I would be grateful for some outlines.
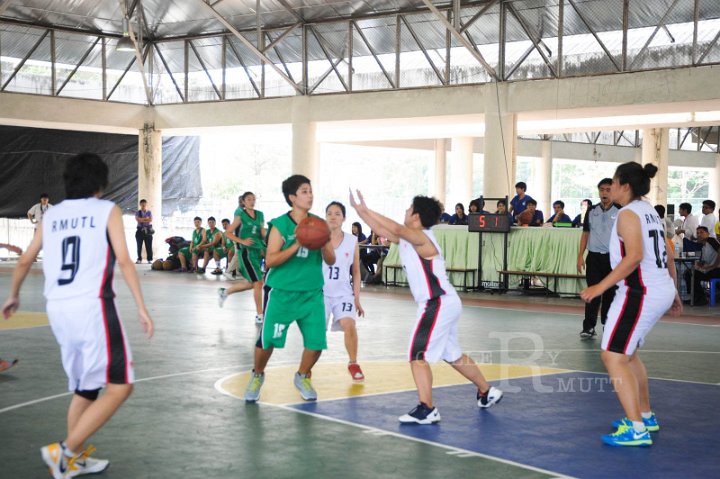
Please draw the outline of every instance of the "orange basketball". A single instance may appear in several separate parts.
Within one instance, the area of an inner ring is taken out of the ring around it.
[[[319,249],[327,243],[330,239],[330,231],[326,222],[320,218],[312,216],[309,216],[301,221],[296,228],[295,233],[296,238],[299,244],[304,247],[313,250]]]

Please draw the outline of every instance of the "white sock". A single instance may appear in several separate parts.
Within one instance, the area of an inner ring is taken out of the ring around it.
[[[63,453],[66,457],[71,458],[76,456],[76,454],[67,447],[64,442],[61,442],[62,449]]]
[[[652,417],[653,413],[650,411],[648,412],[641,412],[641,415],[643,419],[649,419]]]
[[[642,421],[632,421],[635,432],[639,432],[637,433],[643,432],[647,429]]]

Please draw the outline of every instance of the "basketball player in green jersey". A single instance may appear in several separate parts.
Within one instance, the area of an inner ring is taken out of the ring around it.
[[[190,245],[179,250],[178,255],[181,265],[180,272],[193,271],[197,269],[200,273],[201,272],[198,266],[199,255],[201,251],[198,247],[206,242],[206,232],[202,227],[202,219],[196,216],[194,219],[195,228],[192,234],[192,240]],[[191,266],[187,265],[190,261]]]
[[[200,246],[199,249],[203,252],[204,266],[206,269],[211,257],[215,260],[216,268],[212,273],[213,275],[222,274],[222,270],[219,266],[219,261],[224,255],[222,248],[222,244],[224,240],[223,233],[216,226],[216,219],[212,216],[208,218],[208,224],[209,228],[206,231],[206,243]]]
[[[226,275],[232,273],[232,278],[234,278],[236,273],[234,272],[237,268],[237,260],[235,260],[235,265],[233,268],[233,260],[235,256],[235,243],[231,239],[226,236],[225,231],[230,225],[230,219],[225,218],[221,221],[223,233],[223,242],[222,244],[223,256],[228,258],[227,259]]]
[[[293,175],[282,182],[282,190],[287,203],[292,207],[291,211],[271,221],[266,256],[266,265],[269,269],[266,280],[270,289],[267,295],[264,321],[259,339],[256,345],[253,372],[245,392],[245,402],[254,402],[258,400],[264,379],[264,371],[275,347],[284,347],[288,327],[295,321],[302,334],[304,349],[299,367],[294,379],[294,384],[305,401],[317,400],[317,395],[310,380],[311,369],[320,357],[322,350],[327,348],[323,286],[322,262],[332,266],[335,262],[335,254],[330,240],[319,250],[310,250],[297,243],[295,236],[295,227],[308,216],[314,199],[309,179],[301,175]]]
[[[241,198],[243,207],[238,207],[235,212],[233,222],[226,230],[226,237],[237,242],[238,268],[241,274],[249,283],[237,283],[229,288],[220,288],[218,292],[220,308],[227,297],[226,296],[252,288],[256,307],[256,324],[261,324],[263,320],[263,306],[262,302],[263,276],[261,265],[265,250],[265,238],[266,234],[264,216],[262,212],[255,209],[256,198],[252,192],[245,192]]]

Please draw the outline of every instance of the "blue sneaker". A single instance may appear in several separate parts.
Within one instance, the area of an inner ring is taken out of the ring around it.
[[[659,431],[660,427],[655,414],[653,412],[651,418],[643,418],[643,422],[647,430],[651,432],[655,432]],[[612,427],[616,429],[619,427],[622,422],[627,420],[627,418],[622,418],[624,419],[617,420],[612,423]]]
[[[256,374],[253,370],[253,373],[247,386],[245,391],[244,398],[246,402],[250,403],[254,403],[259,399],[260,395],[260,390],[264,382],[264,373]]]
[[[602,441],[606,444],[613,446],[651,446],[653,443],[649,432],[647,429],[642,432],[636,432],[632,426],[632,422],[626,419],[622,419],[620,424],[616,432],[612,434],[602,436]]]
[[[300,373],[296,373],[294,377],[294,386],[298,389],[303,400],[308,401],[313,401],[317,400],[317,393],[313,387],[310,379],[309,374],[301,375]]]

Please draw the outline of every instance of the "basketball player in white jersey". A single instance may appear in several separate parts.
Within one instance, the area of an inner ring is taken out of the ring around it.
[[[430,228],[437,223],[443,210],[439,202],[433,198],[417,195],[405,213],[404,226],[368,208],[361,193],[357,191],[359,204],[350,193],[350,202],[364,221],[378,234],[399,245],[400,258],[413,296],[418,306],[416,322],[410,340],[408,356],[413,376],[419,394],[419,404],[407,414],[399,417],[401,423],[431,424],[441,420],[438,410],[432,403],[432,372],[428,363],[444,360],[466,378],[477,386],[477,407],[486,408],[500,401],[504,393],[489,384],[475,362],[461,351],[458,340],[458,323],[462,309],[461,301],[448,279],[441,250]]]
[[[84,153],[68,160],[63,176],[67,199],[47,212],[28,249],[21,257],[13,274],[10,294],[3,306],[3,316],[7,319],[19,308],[19,290],[40,249],[44,251],[43,271],[45,278],[44,294],[47,300],[47,310],[51,328],[60,346],[63,366],[69,380],[69,390],[74,393],[67,414],[68,432],[63,441],[43,447],[40,452],[55,479],[101,472],[108,467],[110,461],[90,458],[93,447],[82,450],[86,440],[107,422],[132,392],[134,377],[131,351],[114,303],[113,279],[115,262],[119,265],[124,278],[136,302],[141,325],[150,338],[153,332],[153,323],[146,309],[133,262],[130,258],[126,244],[121,210],[111,202],[99,199],[108,182],[108,167],[97,155]],[[106,392],[98,395],[103,386]]]
[[[328,265],[323,261],[324,286],[323,291],[325,303],[326,321],[332,318],[331,331],[343,331],[345,346],[349,356],[348,370],[354,382],[363,382],[365,378],[362,369],[357,362],[358,340],[356,325],[357,317],[365,315],[360,302],[360,285],[361,281],[359,251],[357,244],[357,238],[353,235],[342,231],[342,227],[346,214],[346,207],[341,203],[333,201],[326,208],[326,218],[331,234],[331,242],[335,252],[335,265]]]
[[[603,334],[601,355],[626,417],[613,423],[617,432],[601,437],[604,443],[614,446],[649,446],[653,443],[649,431],[659,431],[659,425],[650,405],[647,372],[638,354],[638,349],[653,326],[670,309],[673,315],[681,314],[682,305],[674,283],[675,274],[674,263],[667,253],[663,222],[653,207],[641,198],[650,191],[650,181],[657,171],[656,165],[630,162],[617,167],[611,187],[611,199],[621,207],[610,237],[610,258],[613,269],[601,282],[582,291],[581,296],[587,303],[614,285],[618,287],[609,311]]]

